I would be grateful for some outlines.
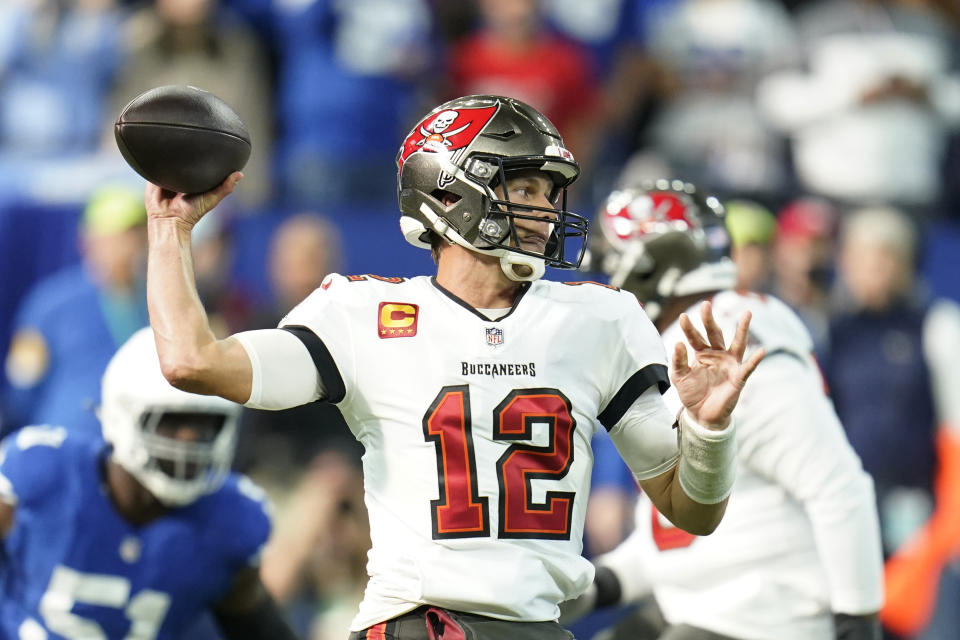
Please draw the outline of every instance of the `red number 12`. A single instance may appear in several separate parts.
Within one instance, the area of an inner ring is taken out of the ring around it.
[[[569,401],[559,390],[540,388],[513,390],[493,411],[493,439],[504,441],[527,441],[532,439],[533,423],[547,423],[549,432],[548,444],[544,446],[515,443],[506,450],[496,464],[499,489],[499,538],[569,539],[575,492],[548,491],[542,504],[533,501],[531,483],[535,479],[563,479],[568,472],[573,460],[572,435],[575,425]],[[436,444],[438,479],[440,498],[431,501],[434,539],[490,536],[488,499],[479,495],[468,385],[443,387],[422,419],[425,439]]]

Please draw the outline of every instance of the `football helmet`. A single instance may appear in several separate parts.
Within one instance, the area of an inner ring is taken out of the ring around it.
[[[407,241],[417,247],[431,248],[429,231],[472,251],[498,257],[504,273],[514,281],[531,281],[543,276],[545,266],[571,269],[579,266],[586,247],[588,224],[586,218],[566,210],[566,189],[579,175],[580,169],[555,127],[536,109],[514,98],[484,95],[463,97],[441,104],[419,121],[405,139],[397,155],[399,207],[401,211],[400,227]],[[512,172],[532,169],[543,171],[552,179],[553,187],[550,198],[554,208],[518,204],[497,195],[494,188],[505,184]],[[543,221],[545,211],[553,217],[550,236],[543,254],[522,249],[514,222],[522,219]]]
[[[611,285],[623,288],[635,294],[644,305],[648,315],[655,320],[662,310],[663,304],[673,298],[731,288],[736,284],[736,268],[729,256],[730,238],[724,224],[724,209],[717,198],[701,194],[692,184],[681,181],[661,179],[638,186],[616,190],[607,197],[595,220],[600,229],[591,246],[590,269],[606,273]]]
[[[151,328],[147,327],[137,332],[121,347],[108,364],[102,380],[102,401],[99,414],[104,437],[113,447],[112,458],[131,474],[161,502],[172,507],[185,505],[218,488],[229,472],[235,450],[240,406],[222,398],[189,393],[173,388],[162,375]],[[174,435],[177,430],[187,430],[189,437]]]

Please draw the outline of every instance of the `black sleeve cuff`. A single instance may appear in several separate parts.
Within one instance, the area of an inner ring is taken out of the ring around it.
[[[331,354],[321,339],[311,330],[307,327],[298,325],[280,327],[297,337],[306,347],[309,352],[326,390],[327,396],[325,400],[333,403],[337,403],[343,400],[346,391],[342,376]]]
[[[883,634],[877,614],[868,614],[858,615],[839,613],[834,613],[835,639],[840,640],[881,640]]]
[[[661,364],[651,364],[644,367],[631,376],[622,386],[607,406],[598,414],[598,420],[608,431],[617,424],[636,399],[653,384],[657,384],[662,395],[670,386],[667,367]]]
[[[597,590],[597,594],[595,608],[599,608],[620,605],[622,598],[622,589],[619,580],[614,572],[609,567],[601,566],[596,569],[594,581]]]

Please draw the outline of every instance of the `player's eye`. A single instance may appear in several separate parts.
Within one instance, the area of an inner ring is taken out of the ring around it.
[[[518,186],[512,189],[511,188],[511,192],[516,195],[518,199],[527,200],[532,196],[532,190],[529,186],[523,185],[525,186]]]

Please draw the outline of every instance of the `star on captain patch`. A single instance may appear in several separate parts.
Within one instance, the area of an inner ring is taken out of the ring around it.
[[[504,337],[503,330],[498,327],[485,327],[486,343],[490,346],[498,346],[504,344]]]

